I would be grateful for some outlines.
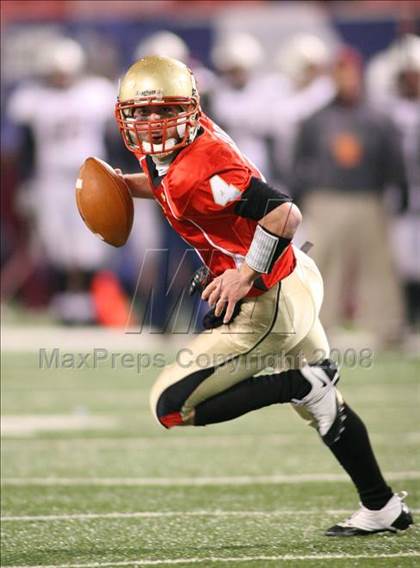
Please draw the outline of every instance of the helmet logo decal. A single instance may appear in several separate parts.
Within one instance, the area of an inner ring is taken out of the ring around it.
[[[164,97],[164,94],[162,89],[147,89],[142,91],[138,90],[135,92],[135,96],[138,97],[152,97],[157,100],[162,101]]]

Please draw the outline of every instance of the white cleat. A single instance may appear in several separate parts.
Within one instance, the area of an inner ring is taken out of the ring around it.
[[[367,535],[382,532],[395,532],[406,530],[414,522],[410,511],[404,501],[407,495],[406,491],[399,494],[395,494],[381,510],[370,510],[362,505],[349,519],[330,528],[325,533],[326,536],[338,536],[342,537]]]
[[[309,413],[313,419],[313,423],[318,431],[325,444],[329,446],[338,440],[344,429],[343,423],[345,419],[343,404],[340,393],[336,390],[335,385],[339,379],[339,374],[336,365],[331,361],[327,359],[318,365],[307,365],[299,370],[307,381],[312,385],[312,389],[304,398],[292,400],[292,403],[298,406],[303,406]]]

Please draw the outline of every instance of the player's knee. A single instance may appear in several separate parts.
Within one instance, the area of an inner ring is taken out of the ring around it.
[[[179,407],[174,402],[169,389],[164,389],[152,403],[152,410],[159,423],[164,427],[168,429],[182,424],[182,418]]]
[[[179,397],[174,397],[174,394],[169,388],[160,395],[155,408],[155,415],[160,424],[164,427],[168,429],[178,426],[190,426],[194,425],[194,409],[187,409],[183,408],[183,401],[179,401]]]
[[[177,426],[188,426],[195,425],[195,412],[194,408],[189,401],[192,394],[201,383],[212,374],[213,368],[200,369],[175,381],[172,380],[174,368],[168,367],[161,375],[153,386],[150,399],[151,409],[158,422],[166,428],[171,428]]]

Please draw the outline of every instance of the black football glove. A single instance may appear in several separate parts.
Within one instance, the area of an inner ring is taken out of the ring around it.
[[[226,312],[226,307],[219,316],[215,316],[214,309],[209,310],[203,318],[203,327],[208,330],[219,327],[224,324],[223,320]],[[237,316],[240,312],[241,308],[242,300],[239,300],[235,305],[233,313],[229,323],[233,322],[233,321]]]

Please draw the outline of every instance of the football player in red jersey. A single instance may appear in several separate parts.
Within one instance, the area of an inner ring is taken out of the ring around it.
[[[343,400],[336,386],[339,377],[336,366],[329,358],[329,344],[319,318],[323,292],[322,278],[314,262],[290,243],[301,220],[301,214],[288,196],[272,188],[257,169],[241,153],[229,136],[201,112],[194,77],[185,65],[171,58],[150,56],[133,63],[121,82],[115,114],[124,142],[140,161],[144,173],[124,175],[133,197],[155,198],[176,232],[198,252],[207,271],[202,298],[208,301],[214,312],[207,322],[213,333],[202,333],[192,339],[184,351],[189,361],[178,360],[163,370],[152,389],[151,408],[157,420],[166,428],[188,425],[199,426],[230,420],[250,411],[277,403],[292,403],[296,410],[311,423],[355,484],[362,506],[351,518],[328,529],[327,536],[346,536],[407,529],[412,522],[411,514],[403,501],[405,495],[394,494],[383,478],[371,447],[366,429],[360,418]]]

